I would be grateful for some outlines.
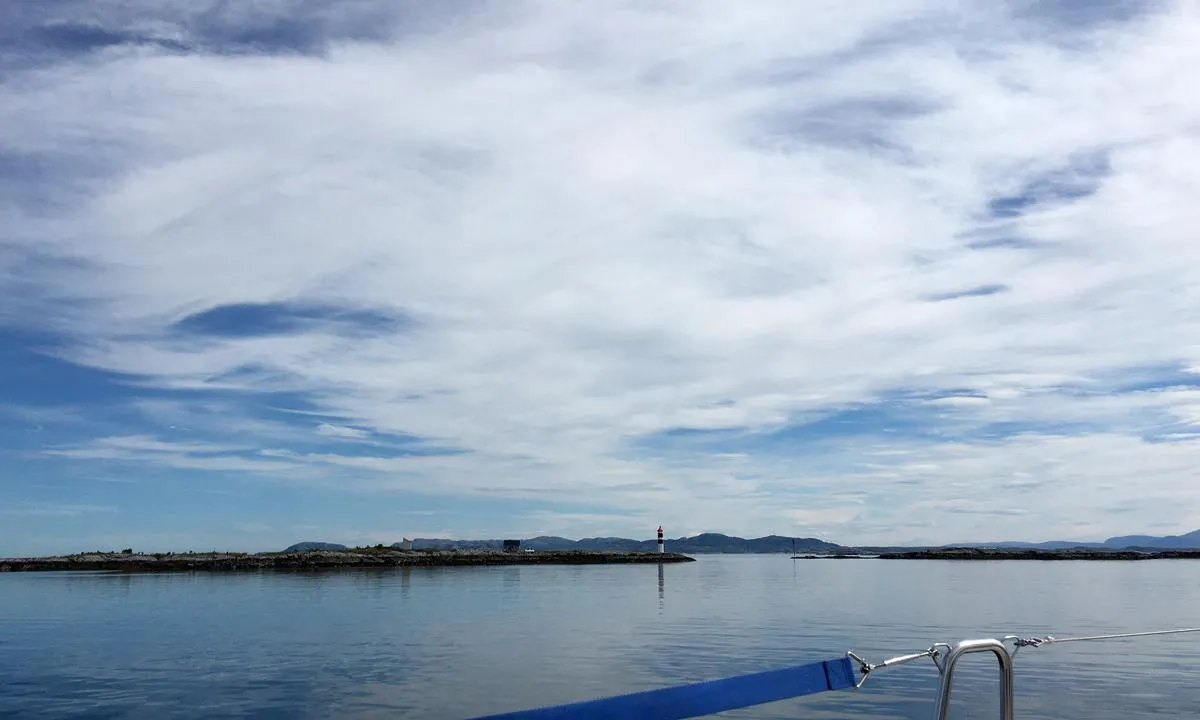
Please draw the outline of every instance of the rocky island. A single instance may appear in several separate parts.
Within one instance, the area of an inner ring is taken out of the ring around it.
[[[0,559],[0,572],[62,571],[173,572],[300,571],[409,567],[566,564],[571,565],[691,562],[695,558],[674,553],[567,551],[509,552],[491,549],[443,550],[403,550],[392,548],[353,548],[349,549],[245,553],[223,552],[201,553],[84,553],[50,557]]]
[[[1200,559],[1200,549],[1127,549],[1115,550],[1092,548],[1043,549],[1021,548],[976,548],[950,547],[885,553],[878,556],[883,559],[983,560],[1122,560],[1126,561],[1158,559]]]

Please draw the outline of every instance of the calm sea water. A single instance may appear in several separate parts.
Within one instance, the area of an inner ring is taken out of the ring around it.
[[[1080,562],[793,561],[783,556],[702,556],[696,563],[662,566],[444,568],[311,574],[0,574],[0,718],[286,717],[291,718],[456,718],[578,700],[833,658],[851,649],[873,660],[922,649],[934,642],[1019,633],[1086,634],[1200,625],[1200,561]],[[1016,660],[1017,718],[1123,718],[1200,717],[1200,635],[1184,635],[1022,650]],[[828,693],[725,714],[742,718],[927,718],[932,707],[936,670],[928,661],[880,672],[862,690]],[[995,717],[997,686],[993,659],[972,655],[956,678],[956,717]]]

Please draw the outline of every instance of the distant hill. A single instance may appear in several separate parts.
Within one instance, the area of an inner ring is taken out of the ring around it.
[[[286,548],[283,552],[302,552],[318,550],[346,550],[347,546],[335,543],[317,542],[310,541],[297,543]]]
[[[1121,536],[1110,538],[1104,542],[1104,547],[1117,548],[1142,547],[1150,548],[1195,549],[1200,548],[1200,529],[1182,535],[1172,536],[1151,536],[1141,535]]]
[[[1003,541],[988,543],[962,543],[946,545],[941,547],[1002,548],[1023,549],[1060,550],[1069,549],[1101,549],[1106,547],[1103,542],[1064,541],[1027,542],[1021,541]]]
[[[672,538],[665,541],[668,551],[693,554],[706,553],[775,553],[792,552],[793,538],[775,535],[752,539],[748,539],[716,533],[704,533],[691,537]],[[657,540],[636,540],[617,537],[585,538],[578,540],[555,536],[540,536],[521,540],[522,547],[537,550],[591,550],[640,552],[651,552],[656,549]],[[452,548],[501,548],[503,543],[501,539],[483,540],[458,540],[418,538],[413,541],[413,548],[447,549]],[[839,545],[814,538],[794,538],[796,550],[804,552],[850,550]]]
[[[573,547],[577,549],[623,551],[627,552],[646,551],[655,550],[656,540],[641,541],[617,537],[603,537],[601,538],[585,538],[575,542]],[[554,538],[560,542],[566,538]]]
[[[845,546],[815,538],[794,538],[777,535],[748,539],[717,533],[703,533],[690,537],[670,538],[665,541],[668,551],[689,554],[722,553],[787,553],[793,550],[806,553],[891,552],[913,550],[913,547],[873,547]],[[1114,537],[1102,542],[1054,541],[1036,542],[1009,541],[990,543],[961,543],[939,547],[1007,548],[1054,550],[1075,549],[1200,549],[1200,529],[1180,536],[1162,536],[1134,535]],[[522,547],[535,550],[554,551],[574,550],[651,552],[656,549],[656,540],[636,540],[618,537],[600,537],[575,540],[557,536],[539,536],[521,540]],[[470,540],[419,538],[413,540],[413,549],[501,549],[504,539]],[[347,546],[335,543],[301,542],[286,548],[288,552],[312,550],[342,550]]]
[[[840,545],[814,538],[795,538],[773,535],[752,539],[746,539],[715,533],[706,533],[691,537],[668,541],[671,551],[686,553],[787,553],[792,551],[794,542],[795,551],[811,552],[849,550]]]
[[[1159,536],[1135,535],[1111,537],[1102,542],[1050,541],[1036,543],[1015,541],[1010,541],[991,543],[981,543],[961,544],[957,547],[972,547],[1019,548],[1057,550],[1078,548],[1089,549],[1129,549],[1136,548],[1159,549],[1200,549],[1200,529],[1183,535],[1173,536]]]

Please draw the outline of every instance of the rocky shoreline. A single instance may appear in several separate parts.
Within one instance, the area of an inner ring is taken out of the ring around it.
[[[0,559],[0,572],[73,571],[158,572],[212,572],[364,569],[373,568],[563,564],[572,565],[692,562],[695,558],[673,553],[574,551],[506,552],[495,550],[406,550],[372,548],[365,550],[247,553],[85,553],[54,557]]]
[[[1103,550],[1082,548],[1057,550],[998,548],[942,548],[934,549],[886,553],[879,556],[883,559],[981,560],[1095,560],[1099,561],[1112,560],[1132,561],[1158,559],[1200,559],[1200,550]]]

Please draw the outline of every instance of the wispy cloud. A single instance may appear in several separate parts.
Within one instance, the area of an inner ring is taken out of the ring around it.
[[[180,473],[278,477],[389,497],[530,503],[475,508],[460,528],[502,532],[524,526],[533,510],[604,519],[588,526],[639,535],[651,512],[677,528],[794,532],[820,527],[868,542],[924,538],[919,522],[962,540],[1069,530],[1061,506],[1113,533],[1170,515],[1182,531],[1200,524],[1200,489],[1193,481],[1197,403],[1190,388],[1128,390],[1112,379],[1146,368],[1200,368],[1198,190],[1200,99],[1185,68],[1200,62],[1200,17],[1192,3],[997,3],[962,9],[931,0],[860,4],[670,2],[583,10],[536,0],[446,8],[366,0],[329,6],[300,0],[281,4],[24,4],[0,33],[0,226],[0,325],[7,333],[0,379],[26,406],[65,407],[57,381],[91,425],[20,443],[48,463],[129,462]],[[1016,509],[1017,474],[1043,480],[1029,513],[967,516],[962,507]],[[852,511],[804,504],[853,483],[868,493]],[[1158,503],[1117,521],[1108,512],[1136,489]],[[22,481],[5,480],[4,497],[22,498]]]
[[[950,291],[934,294],[926,296],[928,300],[936,302],[959,299],[963,298],[982,297],[1008,292],[1010,289],[1007,285],[999,284],[986,284],[960,290]]]
[[[0,515],[38,517],[52,517],[73,518],[87,514],[102,513],[108,513],[116,511],[116,507],[76,504],[42,503],[22,503],[16,506],[0,508]]]
[[[355,336],[377,333],[388,334],[396,332],[408,322],[402,315],[387,312],[313,304],[287,303],[241,303],[219,306],[183,317],[173,324],[175,331],[184,334],[227,338],[298,334],[308,332],[322,332]]]
[[[331,437],[351,439],[360,439],[369,437],[369,433],[363,430],[355,428],[324,423],[319,423],[316,429],[317,434]]]

